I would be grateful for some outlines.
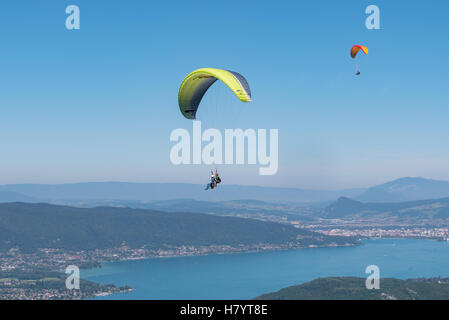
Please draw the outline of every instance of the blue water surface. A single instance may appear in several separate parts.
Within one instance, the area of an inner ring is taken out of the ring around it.
[[[96,299],[250,299],[265,293],[276,291],[285,287],[306,282],[320,277],[339,276],[355,276],[366,277],[365,270],[368,265],[377,265],[380,269],[381,277],[393,277],[403,279],[421,277],[432,277],[436,276],[449,277],[449,243],[426,240],[394,239],[373,239],[363,241],[363,245],[354,247],[313,248],[282,251],[189,257],[157,258],[109,263],[98,269],[81,270],[81,277],[90,280],[104,284],[114,284],[118,286],[131,285],[135,291],[102,297]]]

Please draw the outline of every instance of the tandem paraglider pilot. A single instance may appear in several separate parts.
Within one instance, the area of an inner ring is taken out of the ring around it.
[[[217,184],[219,184],[221,181],[221,179],[216,169],[215,173],[215,175],[211,169],[211,178],[210,183],[208,183],[205,189],[206,190],[212,189],[216,188]]]

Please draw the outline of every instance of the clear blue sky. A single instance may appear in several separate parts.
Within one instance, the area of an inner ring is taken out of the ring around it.
[[[0,4],[0,151],[0,183],[55,183],[89,181],[184,182],[203,183],[208,179],[207,166],[174,167],[169,161],[170,133],[175,128],[191,128],[191,123],[182,117],[177,107],[177,91],[182,80],[191,71],[200,67],[217,67],[241,72],[250,82],[254,100],[251,104],[241,104],[225,89],[223,98],[231,109],[240,109],[238,117],[223,118],[220,125],[230,128],[279,128],[279,173],[274,176],[258,176],[258,166],[220,168],[227,183],[330,189],[369,186],[403,176],[419,176],[449,180],[449,94],[448,77],[449,1],[357,0],[333,1],[135,1],[64,0],[42,1],[8,0]],[[81,30],[69,31],[65,29],[65,7],[71,4],[79,5],[81,12]],[[369,56],[361,57],[362,76],[354,76],[354,62],[348,56],[352,44],[364,44],[370,48]],[[365,25],[365,7],[371,4],[379,5],[381,12],[381,30],[366,30]],[[212,93],[221,91],[219,84]],[[214,99],[209,93],[205,101]]]

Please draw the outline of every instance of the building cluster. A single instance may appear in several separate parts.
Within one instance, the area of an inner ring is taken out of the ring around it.
[[[313,230],[328,235],[348,236],[364,238],[408,238],[431,239],[449,241],[449,228],[427,227],[403,227],[399,228],[378,227],[374,228],[340,228],[318,229]]]

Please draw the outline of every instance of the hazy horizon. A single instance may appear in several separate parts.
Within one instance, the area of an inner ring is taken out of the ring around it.
[[[419,176],[404,176],[382,181],[376,184],[370,184],[341,188],[320,188],[316,188],[304,186],[295,186],[273,185],[254,184],[248,183],[249,184],[241,183],[227,183],[226,186],[263,187],[267,187],[293,189],[298,189],[322,191],[333,191],[357,189],[365,189],[391,182],[403,179],[420,179],[438,181],[449,182],[449,179],[445,180],[446,179],[431,178]],[[5,183],[1,183],[0,186],[17,185],[68,185],[77,184],[100,183],[113,183],[158,184],[180,184],[203,185],[205,184],[202,182],[174,181],[145,181],[109,180],[105,180],[79,181],[73,180],[75,181],[47,182],[31,182]]]
[[[161,181],[122,181],[106,180],[102,181],[99,180],[95,181],[75,181],[71,182],[51,183],[14,183],[0,184],[0,187],[3,187],[17,185],[54,185],[52,186],[63,185],[90,184],[102,183],[107,184],[107,183],[114,184],[114,183],[121,184],[168,184],[191,185],[196,185],[203,186],[203,183],[172,181],[165,182]],[[335,189],[328,188],[318,189],[302,187],[294,187],[270,185],[239,184],[226,184],[226,186],[260,187],[269,188],[275,188],[294,189],[316,191],[339,191],[348,190],[367,189],[392,182],[400,180],[409,179],[421,179],[429,181],[445,182],[449,182],[449,180],[428,178],[424,177],[401,177],[383,182],[375,185],[368,185],[355,187]]]

